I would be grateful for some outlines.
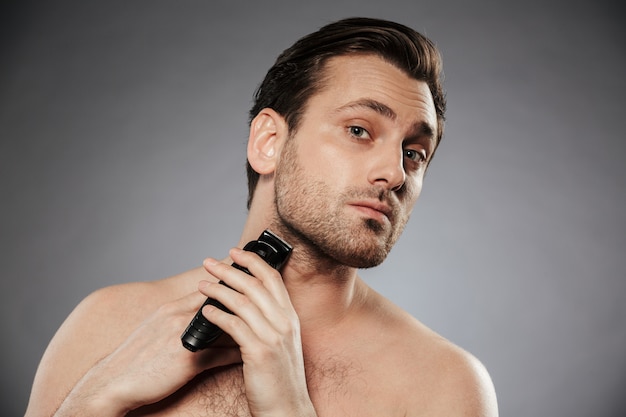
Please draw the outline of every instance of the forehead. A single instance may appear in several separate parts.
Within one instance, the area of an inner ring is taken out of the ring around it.
[[[414,79],[394,65],[375,55],[364,55],[355,54],[338,56],[331,58],[325,63],[323,77],[322,88],[311,97],[309,104],[311,110],[317,106],[332,111],[346,106],[350,103],[366,100],[372,100],[382,103],[392,109],[399,116],[398,121],[405,121],[409,123],[422,122],[428,123],[436,130],[437,122],[435,109],[432,95],[428,86],[424,81]]]

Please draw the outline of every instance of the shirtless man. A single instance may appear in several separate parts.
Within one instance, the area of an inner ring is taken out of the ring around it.
[[[358,276],[357,269],[381,264],[403,229],[421,190],[424,173],[441,138],[445,104],[439,77],[440,56],[430,41],[408,28],[389,22],[367,19],[348,19],[325,27],[297,42],[280,56],[257,91],[251,117],[247,154],[250,193],[249,212],[239,243],[224,260],[206,259],[202,267],[160,281],[131,283],[102,289],[88,296],[65,321],[47,348],[35,377],[27,417],[58,416],[440,416],[497,416],[494,388],[485,369],[473,356],[442,338],[367,286]],[[218,299],[234,314],[205,306],[202,313],[226,333],[207,349],[193,353],[182,347],[180,335],[206,297]],[[240,249],[247,242],[256,239],[264,229],[270,229],[295,247],[281,272],[274,270],[255,254]],[[230,266],[233,261],[249,269],[254,278]],[[231,287],[216,284],[221,279]]]

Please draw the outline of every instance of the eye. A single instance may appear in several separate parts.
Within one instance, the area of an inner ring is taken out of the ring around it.
[[[369,138],[369,133],[366,129],[359,126],[349,126],[348,129],[350,135],[356,138],[360,139],[364,139]]]
[[[405,149],[404,152],[405,157],[412,161],[419,162],[423,162],[427,159],[424,153],[416,150],[410,149]]]

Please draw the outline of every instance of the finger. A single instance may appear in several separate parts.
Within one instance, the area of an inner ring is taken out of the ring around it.
[[[204,261],[203,265],[208,272],[216,276],[230,288],[242,294],[249,296],[255,304],[268,306],[268,304],[276,304],[277,302],[274,295],[265,287],[261,274],[276,273],[272,268],[265,264],[266,268],[256,276],[252,276],[238,269],[215,260],[210,257]],[[264,263],[258,256],[249,252],[245,255],[248,259],[256,257],[262,263]]]
[[[262,334],[267,331],[271,331],[271,320],[261,310],[251,297],[247,294],[243,294],[224,285],[210,283],[205,281],[200,284],[199,289],[209,297],[216,299],[235,315],[245,322],[250,327],[254,328],[255,333]],[[272,301],[264,301],[269,305]],[[263,284],[257,283],[258,287]],[[247,280],[253,280],[248,277]],[[218,322],[214,324],[219,326]],[[212,320],[207,317],[210,322]]]
[[[227,313],[216,307],[211,305],[203,306],[202,314],[211,322],[219,327],[233,339],[238,346],[250,346],[257,345],[263,334],[269,334],[273,331],[265,319],[258,312],[255,318],[250,319],[246,321],[236,313],[232,314]],[[247,314],[239,312],[242,316],[248,316]],[[229,302],[225,300],[224,305]],[[231,306],[226,307],[231,308]]]
[[[280,272],[270,266],[259,256],[251,252],[242,250],[234,247],[230,252],[231,258],[238,264],[248,269],[250,273],[263,283],[263,285],[276,301],[283,307],[291,307],[291,301],[281,276]]]
[[[165,326],[167,322],[172,329],[181,328],[187,326],[206,298],[201,292],[196,291],[178,299],[160,305],[154,312],[143,321],[145,322],[154,322],[159,325]]]
[[[181,306],[186,309],[197,310],[203,304],[206,299],[205,295],[199,291],[195,291],[179,299]]]
[[[154,347],[159,346],[158,351],[165,351],[168,345],[177,358],[175,362],[187,369],[187,373],[194,375],[203,370],[241,362],[239,347],[231,343],[223,345],[217,344],[201,352],[191,352],[184,348],[180,340],[180,332],[186,328],[204,302],[207,296],[200,291],[196,291],[171,302],[161,305],[152,319],[153,325],[158,332],[154,335],[145,339],[148,344]],[[155,342],[160,337],[161,342]],[[219,287],[227,288],[220,284]]]
[[[262,314],[266,319],[268,325],[281,332],[288,331],[297,318],[281,276],[277,271],[268,265],[257,255],[251,252],[234,250],[233,255],[239,265],[252,268],[256,275],[254,279],[239,270],[211,259],[206,260],[205,265],[208,271],[219,276],[228,286],[247,297],[246,299],[216,288],[215,297],[250,325],[261,338],[268,330],[266,323],[258,323],[254,324],[258,314]],[[258,309],[253,309],[245,304],[251,302]],[[267,290],[266,285],[277,288],[273,291]]]
[[[253,342],[256,346],[259,340],[266,345],[274,345],[285,336],[291,339],[294,334],[299,334],[299,323],[295,310],[282,308],[264,291],[266,297],[256,296],[262,300],[256,303],[250,294],[242,294],[223,285],[204,282],[198,287],[206,295],[219,301],[234,314],[226,313],[212,306],[205,307],[202,312],[205,317],[227,333],[241,346],[250,346]],[[256,281],[256,285],[262,288],[262,283],[255,279],[247,277],[248,281]]]

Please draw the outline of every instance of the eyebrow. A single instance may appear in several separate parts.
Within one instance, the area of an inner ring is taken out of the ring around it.
[[[338,108],[335,112],[340,112],[346,110],[356,108],[367,108],[373,110],[379,114],[383,116],[392,120],[396,120],[397,115],[393,109],[386,105],[378,101],[371,99],[362,99],[352,102]]]
[[[382,116],[394,121],[397,119],[397,113],[387,105],[376,100],[364,98],[349,103],[336,109],[336,112],[343,112],[341,111],[357,108],[366,108],[374,111]],[[411,132],[412,132],[411,136],[419,136],[428,138],[435,143],[435,128],[425,121],[415,123],[412,127]]]

